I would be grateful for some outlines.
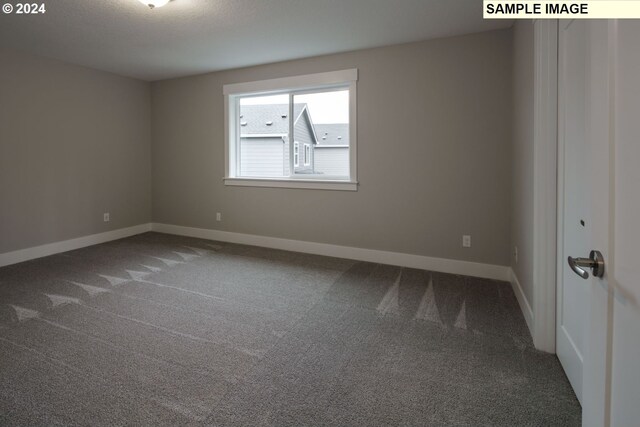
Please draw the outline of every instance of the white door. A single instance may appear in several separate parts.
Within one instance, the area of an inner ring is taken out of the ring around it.
[[[589,154],[587,138],[587,69],[588,57],[587,20],[560,21],[559,28],[558,84],[559,102],[558,106],[559,184],[559,216],[558,220],[560,261],[558,267],[556,339],[556,351],[579,400],[582,401],[582,389],[583,359],[589,307],[589,287],[587,281],[572,271],[566,261],[570,257],[586,257],[591,249],[590,229],[593,225],[589,211],[591,194],[587,186]]]
[[[636,20],[561,22],[559,26],[559,141],[559,211],[558,232],[560,260],[558,266],[557,351],[562,364],[583,406],[583,426],[640,426],[640,280],[638,273],[640,230],[640,21]],[[590,277],[585,281],[570,270],[566,261],[569,256],[585,258],[592,249],[601,250],[605,264],[605,277],[595,278],[589,268]]]

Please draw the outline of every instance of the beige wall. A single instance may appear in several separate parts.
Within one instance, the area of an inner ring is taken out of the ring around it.
[[[152,83],[153,189],[153,218],[156,222],[400,252],[502,265],[509,265],[511,166],[511,31],[503,30],[453,38],[313,58]],[[358,167],[360,187],[357,192],[231,187],[224,187],[224,132],[222,88],[224,84],[343,69],[354,67],[361,71],[358,86]],[[462,234],[472,234],[473,248],[466,249],[461,246]],[[223,222],[215,222],[215,212],[223,212]]]
[[[511,265],[523,289],[525,295],[531,305],[534,301],[533,296],[533,167],[534,145],[534,31],[532,21],[518,21],[514,27],[513,52],[513,158],[513,182],[511,202]],[[516,263],[513,253],[516,246],[518,247],[518,262]]]
[[[0,253],[149,222],[151,216],[150,113],[150,84],[101,72],[0,49]],[[103,223],[103,212],[111,212],[111,223]]]

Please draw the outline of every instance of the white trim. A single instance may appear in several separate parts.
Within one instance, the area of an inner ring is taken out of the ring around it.
[[[324,180],[314,179],[310,180],[296,179],[260,178],[224,178],[224,185],[229,186],[262,187],[277,188],[309,189],[324,190],[357,191],[359,183],[351,181]]]
[[[589,319],[584,348],[582,407],[582,417],[585,427],[609,426],[613,424],[612,404],[614,392],[613,364],[617,363],[613,353],[617,347],[615,340],[623,335],[614,335],[614,323],[615,311],[625,305],[624,296],[618,300],[619,286],[615,277],[616,193],[616,176],[615,172],[617,135],[616,131],[617,99],[620,88],[617,81],[621,64],[618,57],[620,53],[618,41],[620,21],[616,20],[598,20],[589,22],[589,54],[587,90],[587,114],[590,119],[586,137],[591,156],[590,165],[597,165],[597,170],[590,174],[586,184],[595,190],[592,194],[603,195],[591,201],[592,210],[591,247],[602,249],[605,259],[605,277],[601,279],[591,278],[590,283],[590,296]],[[616,415],[619,425],[622,418]]]
[[[224,95],[224,135],[225,139],[224,144],[225,176],[230,176],[231,173],[236,173],[238,160],[237,152],[235,143],[233,147],[229,144],[229,141],[237,139],[237,135],[241,133],[237,128],[238,127],[236,118],[237,114],[232,114],[231,107],[231,100],[228,95]],[[233,105],[238,109],[237,103]]]
[[[298,144],[298,164],[295,163],[295,148],[295,121],[293,120],[294,112],[294,96],[291,92],[288,95],[289,119],[290,117],[289,124],[288,135],[282,140],[288,142],[287,148],[289,152],[289,175],[291,176],[295,174],[295,168],[299,166],[299,141]],[[238,173],[231,175],[225,175],[226,178],[233,177],[239,177]],[[225,141],[229,144],[237,143],[237,141]],[[291,141],[294,141],[294,145],[292,147]],[[285,174],[285,170],[283,170],[283,175]],[[234,102],[239,103],[236,99]],[[235,98],[231,98],[232,100]]]
[[[349,176],[353,181],[357,181],[358,174],[357,173],[357,158],[358,160],[357,145],[358,126],[357,119],[357,86],[356,81],[352,81],[349,87],[349,95],[350,99],[349,112],[349,128],[350,138],[349,145],[350,167]]]
[[[69,251],[89,246],[108,242],[151,231],[153,224],[148,223],[135,226],[105,232],[42,245],[0,254],[0,267],[14,264],[38,258]]]
[[[310,86],[314,86],[318,87],[338,85],[358,80],[358,69],[344,70],[279,78],[250,82],[227,84],[223,86],[223,95],[234,95],[250,93],[282,91],[304,88]]]
[[[243,138],[283,138],[287,136],[287,134],[241,134],[240,137]]]
[[[510,271],[510,279],[511,285],[520,307],[532,337],[534,336],[534,314],[530,304],[524,293],[516,274],[511,268]]]
[[[323,144],[319,144],[315,146],[315,149],[322,148],[349,148],[349,145],[327,145],[329,144],[321,145]]]
[[[533,208],[533,317],[534,321],[532,333],[536,349],[555,354],[556,340],[556,286],[557,212],[557,158],[558,154],[557,121],[558,83],[557,79],[558,67],[558,20],[535,20],[534,25],[534,106]]]
[[[410,254],[359,248],[320,243],[246,234],[217,230],[196,228],[173,225],[155,223],[151,225],[153,231],[170,234],[241,244],[334,257],[414,268],[453,274],[485,278],[510,282],[510,270],[508,266],[493,265],[464,261],[430,257]]]

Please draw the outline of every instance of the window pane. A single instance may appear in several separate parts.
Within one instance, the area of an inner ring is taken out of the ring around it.
[[[238,167],[240,176],[247,177],[290,177],[289,121],[289,96],[285,94],[259,97],[247,97],[240,99],[239,120],[240,142]]]
[[[349,176],[349,90],[337,90],[333,91],[294,95],[294,141],[304,144],[304,160],[298,167],[294,167],[294,175],[318,175],[329,178],[334,177],[344,178]]]
[[[304,161],[304,165],[309,167],[311,159],[309,158],[311,157],[310,153],[311,149],[310,148],[310,144],[305,144]]]

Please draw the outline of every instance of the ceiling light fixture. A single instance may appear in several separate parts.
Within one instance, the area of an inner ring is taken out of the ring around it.
[[[142,3],[146,5],[151,9],[153,9],[157,7],[161,7],[167,4],[170,0],[138,0]]]

